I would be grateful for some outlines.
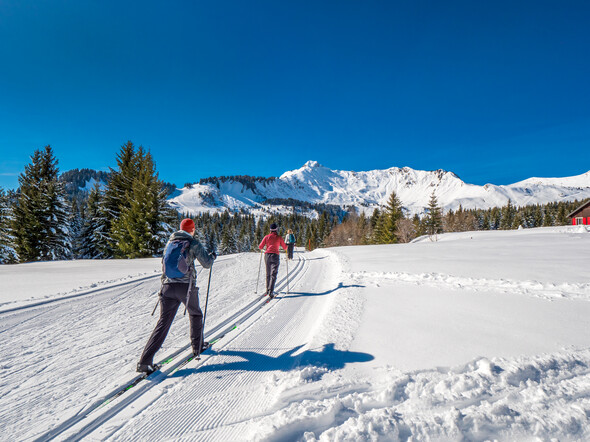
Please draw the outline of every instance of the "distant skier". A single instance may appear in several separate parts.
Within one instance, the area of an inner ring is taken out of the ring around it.
[[[216,258],[215,252],[208,253],[198,240],[194,238],[195,228],[194,222],[187,218],[180,223],[180,230],[172,234],[166,246],[162,260],[162,285],[160,293],[160,318],[145,347],[137,365],[137,371],[149,374],[159,369],[153,362],[154,355],[161,347],[167,335],[180,303],[185,305],[189,314],[191,343],[194,354],[199,354],[208,348],[209,344],[202,341],[202,312],[199,306],[198,291],[196,284],[196,271],[194,262],[196,258],[204,268],[210,268]]]
[[[282,237],[278,235],[278,227],[274,222],[270,227],[270,233],[264,237],[258,248],[262,250],[266,247],[265,255],[266,273],[266,293],[271,299],[275,297],[274,290],[280,262],[279,248],[280,246],[283,250],[287,250],[287,246]]]
[[[290,260],[294,259],[293,258],[293,253],[296,240],[292,229],[289,229],[285,238],[285,244],[286,242],[288,248],[287,251],[287,258]]]

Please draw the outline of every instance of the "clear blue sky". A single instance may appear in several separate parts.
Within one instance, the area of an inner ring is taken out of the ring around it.
[[[208,176],[242,174],[273,177],[313,159],[333,169],[365,170],[407,166],[427,170],[442,168],[456,173],[466,182],[506,184],[532,176],[571,176],[590,170],[590,1],[497,1],[343,0],[323,1],[231,0],[219,1],[1,0],[0,9],[0,186],[13,188],[34,150],[51,143],[62,171],[77,168],[107,169],[115,166],[115,155],[128,139],[151,150],[161,178],[179,185]]]

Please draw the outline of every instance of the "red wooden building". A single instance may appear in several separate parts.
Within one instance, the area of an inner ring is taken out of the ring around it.
[[[587,202],[579,207],[574,211],[568,215],[572,220],[572,225],[590,225],[590,201]]]

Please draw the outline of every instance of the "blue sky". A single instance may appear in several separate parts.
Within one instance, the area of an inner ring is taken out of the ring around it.
[[[407,166],[426,170],[446,168],[472,184],[507,184],[532,176],[570,176],[590,171],[590,1],[434,1],[356,0],[287,2],[251,0],[153,2],[149,1],[1,0],[0,9],[0,186],[13,188],[34,150],[51,143],[62,171],[77,168],[107,169],[115,166],[115,155],[128,139],[151,150],[161,178],[179,185],[209,176],[242,174],[273,177],[313,159],[332,169],[365,170]]]

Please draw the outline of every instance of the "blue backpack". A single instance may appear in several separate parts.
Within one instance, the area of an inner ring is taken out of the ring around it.
[[[163,258],[163,272],[167,278],[174,279],[183,278],[190,271],[190,264],[188,261],[188,253],[187,251],[190,245],[190,240],[174,240],[169,242],[168,246],[166,248]]]

